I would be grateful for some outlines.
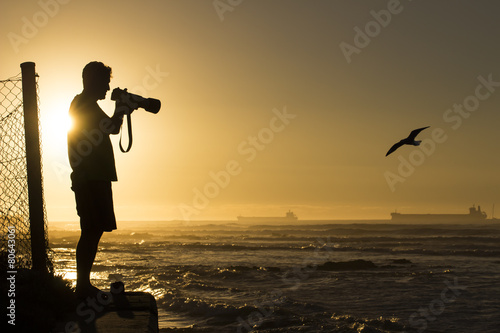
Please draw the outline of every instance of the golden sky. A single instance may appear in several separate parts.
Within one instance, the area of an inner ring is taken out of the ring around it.
[[[67,111],[74,96],[82,91],[81,72],[86,63],[98,59],[114,69],[110,88],[119,87],[162,100],[162,110],[156,115],[138,109],[133,115],[134,145],[126,155],[118,150],[118,136],[113,137],[119,182],[113,184],[116,215],[119,220],[235,219],[237,215],[282,215],[290,208],[302,219],[388,219],[394,209],[404,212],[447,212],[466,213],[469,206],[478,203],[490,214],[493,203],[500,203],[499,149],[500,87],[499,4],[492,1],[398,1],[202,0],[152,1],[39,0],[3,2],[0,13],[1,47],[0,80],[19,74],[21,62],[34,61],[39,75],[45,197],[49,220],[77,220],[66,152]],[[392,144],[407,136],[412,129],[431,125],[418,136],[426,143],[420,147],[403,147],[388,157],[384,156]],[[99,104],[110,115],[114,109],[109,96]]]

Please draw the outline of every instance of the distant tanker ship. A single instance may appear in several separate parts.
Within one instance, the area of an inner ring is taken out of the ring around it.
[[[241,222],[295,222],[299,219],[298,218],[292,211],[288,211],[285,216],[279,217],[251,217],[237,216],[238,221]]]
[[[469,223],[486,222],[487,217],[486,213],[482,211],[480,206],[476,207],[474,206],[469,208],[469,214],[404,214],[396,212],[391,213],[392,221],[396,222],[411,223]]]

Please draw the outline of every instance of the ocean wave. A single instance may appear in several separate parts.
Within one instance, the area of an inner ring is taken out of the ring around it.
[[[500,246],[482,244],[472,247],[468,243],[469,248],[465,248],[459,244],[448,245],[444,244],[431,244],[423,247],[418,243],[407,243],[401,242],[378,244],[368,243],[358,243],[352,241],[347,244],[336,244],[332,245],[315,243],[307,244],[258,245],[248,244],[231,244],[197,243],[170,245],[167,247],[179,247],[187,249],[192,249],[216,251],[260,251],[279,250],[302,251],[314,251],[318,250],[331,249],[331,251],[344,252],[348,251],[395,254],[409,254],[420,255],[443,256],[469,256],[478,257],[482,256],[489,257],[493,257],[500,256]]]
[[[207,300],[179,295],[171,292],[165,294],[157,300],[159,306],[169,311],[178,312],[182,312],[195,317],[203,316],[206,317],[214,317],[219,316],[230,317],[230,321],[235,321],[236,317],[247,315],[258,309],[255,306],[247,305],[238,306],[227,304],[221,302],[217,303],[213,303]]]
[[[204,243],[197,242],[195,243],[172,243],[168,244],[162,243],[157,243],[153,245],[161,248],[172,248],[170,249],[180,248],[188,250],[219,251],[245,251],[250,250],[254,251],[263,250],[265,251],[270,250],[301,250],[303,247],[303,245],[297,244],[285,244],[281,245],[265,244],[247,244],[225,243],[214,243],[210,242]]]
[[[340,262],[331,262],[329,261],[316,267],[320,270],[334,271],[345,270],[365,270],[370,269],[377,268],[377,265],[370,261],[359,259],[357,260],[348,261]]]
[[[127,264],[111,265],[105,262],[95,262],[94,271],[110,271],[118,269],[141,271],[151,269],[151,267],[160,265],[162,270],[164,262],[168,264],[169,258],[180,253],[190,253],[202,255],[206,253],[215,252],[217,256],[223,256],[227,253],[252,253],[252,256],[265,256],[269,253],[276,253],[279,258],[288,252],[291,258],[298,258],[320,251],[325,253],[360,257],[369,255],[402,257],[406,256],[428,258],[433,257],[500,258],[500,242],[495,243],[491,238],[466,241],[459,237],[449,238],[436,238],[432,240],[406,241],[384,237],[380,242],[367,238],[358,241],[354,239],[338,241],[329,241],[325,243],[315,242],[248,243],[188,242],[184,243],[172,242],[147,242],[141,245],[136,244],[102,243],[98,252],[105,254],[108,259],[128,257]],[[278,265],[266,260],[266,265],[224,267],[225,271],[217,272],[211,272],[212,275],[234,277],[247,271],[258,271],[279,272],[282,265]],[[51,248],[58,253],[57,259],[63,260],[67,263],[73,261],[74,250],[65,246],[61,248]],[[200,274],[207,274],[207,270],[201,269]],[[197,268],[191,267],[196,272]]]
[[[193,290],[210,291],[223,292],[228,290],[228,288],[219,286],[209,285],[200,281],[194,281],[190,282],[187,282],[182,285],[181,284],[182,289],[187,290]],[[228,291],[232,291],[232,289],[231,289]]]
[[[337,332],[348,332],[379,333],[402,332],[410,332],[398,318],[385,318],[381,317],[374,319],[357,318],[354,316],[343,314],[333,314],[330,319],[335,322]]]
[[[273,300],[252,305],[247,304],[238,306],[221,302],[215,303],[206,300],[178,295],[174,293],[169,293],[158,299],[159,306],[170,312],[185,314],[203,323],[204,328],[212,328],[212,331],[225,332],[330,332],[357,333],[361,332],[370,333],[384,333],[409,332],[399,318],[360,318],[353,315],[331,313],[319,305],[306,302],[299,302],[287,297],[281,297]]]
[[[443,256],[454,256],[477,257],[500,257],[500,250],[498,246],[488,248],[484,247],[481,249],[474,248],[466,249],[445,249],[417,248],[408,248],[404,247],[404,244],[396,244],[392,247],[385,247],[369,246],[365,247],[361,246],[343,246],[335,247],[334,251],[341,252],[352,252],[375,253],[382,254],[405,255]]]
[[[92,267],[92,271],[98,272],[102,272],[118,270],[134,271],[145,270],[150,270],[151,268],[152,267],[146,265],[120,264],[111,265],[99,264],[94,264]]]

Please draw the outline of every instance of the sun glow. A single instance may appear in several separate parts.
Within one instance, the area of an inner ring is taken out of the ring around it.
[[[47,154],[67,157],[66,156],[67,152],[67,134],[72,126],[72,120],[68,113],[69,103],[47,103],[45,106],[41,105],[40,117],[41,123],[41,132],[43,149]]]
[[[44,125],[47,127],[45,130],[50,132],[59,136],[63,134],[66,135],[73,125],[71,117],[67,114],[57,112],[57,114],[52,114]]]

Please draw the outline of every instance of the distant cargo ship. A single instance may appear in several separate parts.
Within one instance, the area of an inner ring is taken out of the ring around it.
[[[469,214],[404,214],[396,212],[391,213],[392,221],[399,222],[424,223],[469,223],[486,222],[487,214],[481,210],[480,206],[476,207],[474,206],[469,208]]]
[[[298,218],[292,211],[288,211],[285,216],[281,217],[251,217],[237,216],[238,221],[241,222],[294,222],[298,220]]]

